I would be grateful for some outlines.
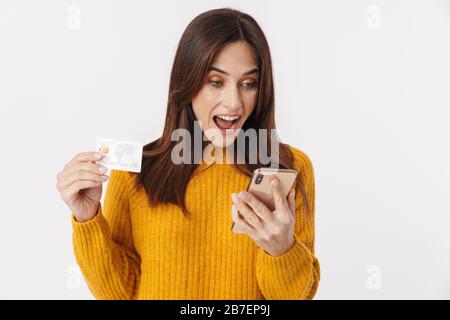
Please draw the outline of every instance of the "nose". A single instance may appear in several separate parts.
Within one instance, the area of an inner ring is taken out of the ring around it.
[[[241,109],[243,104],[241,95],[239,89],[235,86],[229,86],[228,90],[224,90],[224,94],[223,101],[224,105],[228,108],[230,113],[239,113],[240,109]]]

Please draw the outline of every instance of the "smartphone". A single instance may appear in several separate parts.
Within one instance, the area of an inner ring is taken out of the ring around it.
[[[246,190],[254,195],[272,211],[275,210],[274,201],[272,194],[272,189],[271,182],[275,177],[279,180],[281,192],[283,197],[287,197],[294,183],[298,173],[292,169],[261,168],[254,170],[252,177]],[[230,230],[235,233],[240,233],[239,228],[235,226],[234,221]]]

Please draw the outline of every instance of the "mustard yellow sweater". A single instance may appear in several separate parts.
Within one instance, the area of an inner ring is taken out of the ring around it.
[[[106,191],[104,205],[100,205],[96,216],[85,222],[76,221],[72,211],[73,243],[75,256],[88,286],[95,298],[101,299],[311,299],[315,295],[320,277],[319,261],[314,255],[314,219],[307,219],[305,210],[301,207],[301,196],[296,193],[296,206],[295,245],[282,256],[272,256],[257,246],[248,235],[232,233],[231,194],[245,190],[250,178],[236,170],[232,164],[203,163],[198,166],[187,187],[186,204],[192,215],[187,219],[176,205],[166,204],[153,208],[149,207],[144,189],[136,190],[133,186],[136,174],[123,171],[112,170]],[[303,178],[311,207],[314,213],[314,180],[312,164],[304,153],[291,147],[296,159],[296,169]]]

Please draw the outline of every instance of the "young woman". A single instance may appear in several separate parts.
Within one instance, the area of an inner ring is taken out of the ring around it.
[[[315,295],[320,277],[319,261],[314,254],[314,180],[312,164],[303,151],[277,141],[277,162],[262,163],[259,153],[256,162],[218,161],[174,161],[179,141],[172,137],[176,129],[193,135],[197,124],[202,134],[201,151],[213,146],[212,159],[222,151],[226,159],[251,159],[250,146],[234,149],[239,132],[268,130],[266,136],[257,135],[258,143],[265,142],[269,151],[273,150],[275,125],[274,118],[274,89],[270,52],[265,36],[255,20],[247,14],[231,9],[217,9],[200,14],[188,26],[179,43],[172,69],[165,126],[161,137],[145,146],[141,174],[111,170],[103,209],[101,204],[102,184],[108,178],[96,163],[96,152],[83,152],[74,157],[57,176],[57,187],[72,212],[74,253],[90,290],[97,299],[311,299]],[[254,169],[271,166],[296,170],[298,174],[294,187],[286,198],[281,195],[278,180],[272,183],[275,210],[271,210],[252,194],[245,191]],[[194,147],[185,137],[182,152],[183,160]],[[233,221],[241,231],[237,234],[230,231]]]

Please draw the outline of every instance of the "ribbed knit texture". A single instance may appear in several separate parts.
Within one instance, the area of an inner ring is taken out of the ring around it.
[[[296,193],[296,204],[295,245],[282,256],[272,256],[263,250],[247,235],[232,233],[231,194],[245,190],[250,178],[237,171],[232,164],[202,163],[197,169],[188,184],[185,203],[192,216],[185,217],[178,206],[170,204],[149,207],[144,189],[135,190],[134,185],[135,174],[123,171],[112,170],[106,191],[104,205],[100,205],[96,216],[85,222],[76,221],[72,211],[73,241],[75,256],[90,290],[96,299],[312,299],[316,293],[320,277],[319,261],[314,255],[314,217],[308,218],[302,206],[301,194]],[[314,179],[312,163],[302,151],[291,147],[296,159],[296,169],[303,178],[312,213],[314,213]]]

